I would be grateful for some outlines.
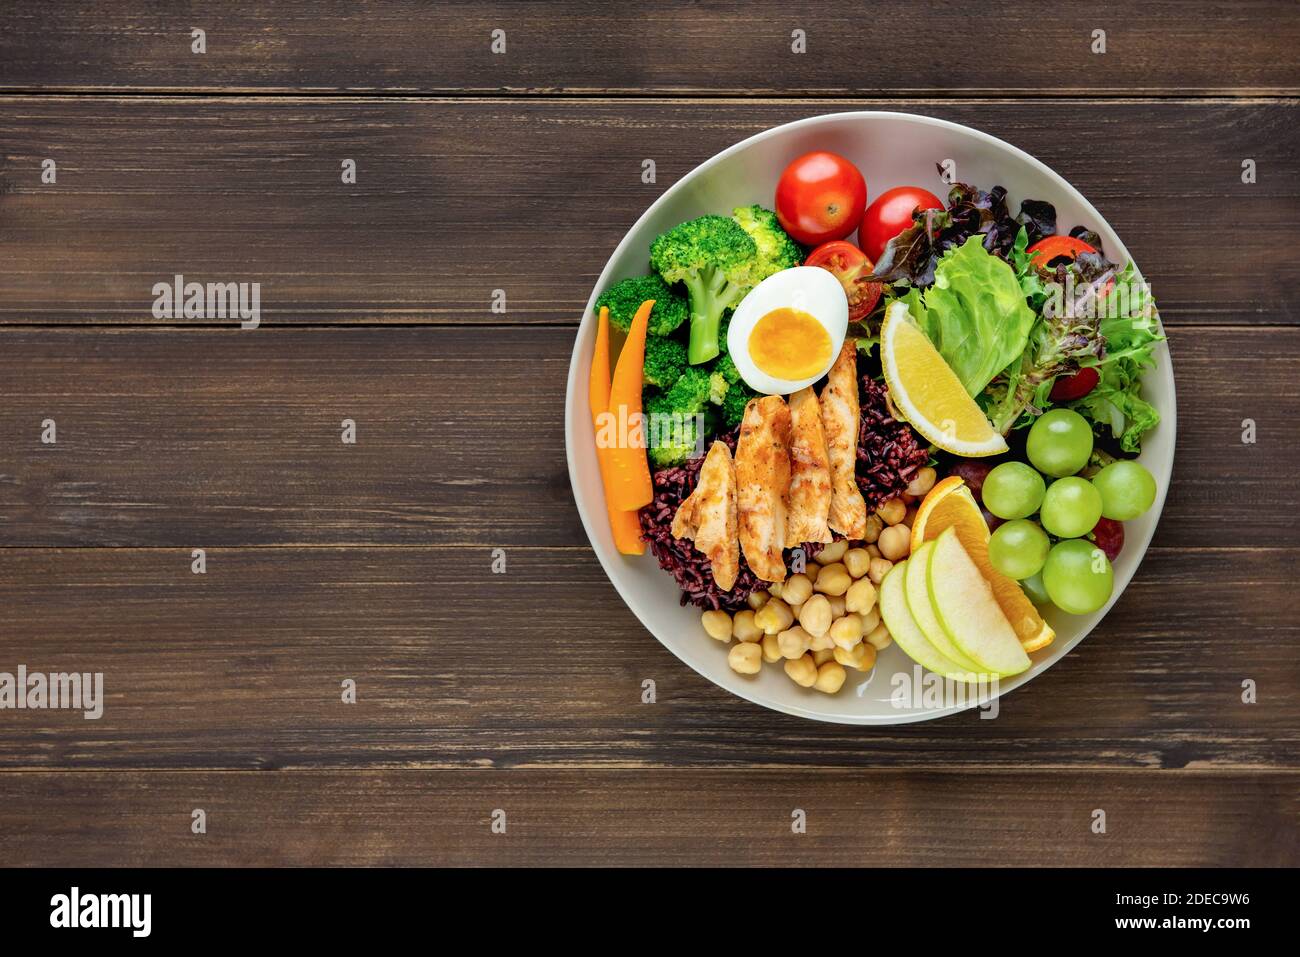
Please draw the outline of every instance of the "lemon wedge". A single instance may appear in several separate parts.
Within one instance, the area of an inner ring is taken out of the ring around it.
[[[887,310],[881,330],[880,341],[883,371],[892,401],[903,417],[926,439],[943,450],[966,457],[991,456],[1007,451],[1007,444],[966,391],[958,378],[922,331],[912,323],[906,302],[896,301]]]

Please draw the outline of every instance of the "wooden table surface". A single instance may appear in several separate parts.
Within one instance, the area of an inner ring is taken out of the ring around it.
[[[0,710],[0,862],[48,864],[1297,864],[1300,616],[1300,312],[1299,6],[1287,2],[1102,4],[779,2],[670,4],[330,2],[57,4],[12,0],[0,23],[0,670],[103,672],[106,705],[99,721],[65,710]],[[985,722],[975,712],[896,728],[828,727],[760,709],[705,682],[658,644],[627,611],[594,559],[571,500],[562,437],[564,382],[576,325],[595,278],[625,230],[662,190],[727,144],[796,117],[863,107],[918,112],[974,125],[1031,152],[1081,188],[1123,237],[1158,293],[1174,359],[1180,410],[1174,481],[1153,547],[1118,605],[1089,639]],[[173,276],[262,283],[263,324],[153,318],[151,287]],[[342,419],[357,422],[356,445],[340,442]],[[791,53],[791,31],[806,31],[808,53]],[[505,549],[507,574],[492,574],[493,549]],[[644,158],[656,160],[657,183],[640,181]],[[356,160],[357,183],[341,183],[343,160]],[[657,682],[657,703],[640,702],[645,678]],[[791,833],[794,810],[807,813],[807,834]],[[206,574],[192,573],[193,549],[205,549]],[[57,443],[41,442],[44,420],[56,420]]]

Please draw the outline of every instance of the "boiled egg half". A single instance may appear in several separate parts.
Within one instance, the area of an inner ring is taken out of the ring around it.
[[[796,392],[826,375],[837,357],[847,333],[848,303],[844,288],[836,277],[823,268],[800,266],[777,272],[757,285],[737,306],[728,329],[727,348],[742,378],[752,388],[761,394],[782,395]]]

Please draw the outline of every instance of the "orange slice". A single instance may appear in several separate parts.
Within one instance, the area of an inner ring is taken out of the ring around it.
[[[1015,631],[1025,652],[1033,652],[1049,645],[1055,639],[1055,632],[1047,623],[1016,581],[1003,575],[992,566],[988,556],[989,531],[978,504],[960,476],[950,476],[936,484],[918,507],[912,528],[911,551],[916,552],[926,541],[936,539],[947,528],[954,528],[958,539],[990,585],[998,604]]]

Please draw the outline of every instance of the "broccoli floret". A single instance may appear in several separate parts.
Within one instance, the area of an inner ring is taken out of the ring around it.
[[[734,384],[741,380],[740,374],[730,354],[726,353],[721,356],[714,365],[714,371],[722,376],[725,381],[729,384]]]
[[[696,413],[684,412],[674,407],[668,395],[653,397],[646,405],[645,411],[650,418],[647,428],[647,436],[649,444],[648,455],[651,464],[656,470],[681,465],[695,454],[700,443],[700,426],[699,417]]]
[[[606,289],[595,302],[597,311],[603,306],[608,307],[612,324],[625,332],[629,330],[635,313],[645,300],[655,300],[648,323],[648,334],[665,337],[679,327],[685,320],[689,311],[686,301],[679,295],[673,292],[659,275],[650,275],[625,279]]]
[[[726,428],[731,429],[740,423],[743,418],[745,408],[748,402],[758,394],[742,381],[731,386],[728,391],[721,406]]]
[[[667,405],[667,411],[688,415],[692,415],[703,411],[710,394],[710,374],[704,370],[697,367],[688,367],[672,386],[662,395]]]
[[[681,376],[688,366],[686,347],[679,341],[658,336],[649,336],[646,343],[643,379],[646,385],[664,389],[671,387]]]
[[[691,322],[688,353],[689,363],[697,365],[708,361],[719,354],[719,332],[723,311],[736,306],[757,281],[754,275],[759,251],[754,239],[734,220],[718,215],[706,215],[681,224],[655,238],[651,245],[651,265],[667,283],[684,283],[689,293]]]
[[[709,402],[715,405],[721,405],[730,387],[730,383],[726,379],[723,374],[715,369],[710,375],[710,390],[708,398]]]
[[[734,219],[756,243],[759,261],[755,273],[755,283],[779,271],[800,265],[804,258],[803,249],[782,229],[774,212],[757,205],[736,208],[733,212]]]

